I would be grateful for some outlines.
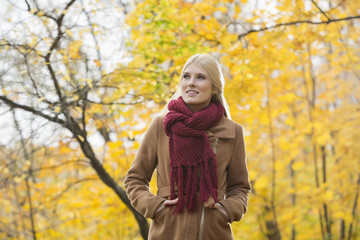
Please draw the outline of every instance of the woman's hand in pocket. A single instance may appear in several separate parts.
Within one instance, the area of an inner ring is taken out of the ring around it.
[[[229,218],[229,216],[226,209],[219,203],[218,202],[214,204],[213,207],[214,208],[218,209],[220,211],[228,218]]]
[[[167,207],[177,204],[178,200],[178,198],[171,200],[166,200],[162,202],[156,210],[154,215],[155,215],[165,207]]]

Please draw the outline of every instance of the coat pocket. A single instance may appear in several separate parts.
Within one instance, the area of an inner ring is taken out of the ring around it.
[[[216,209],[212,209],[215,215],[217,215],[217,218],[220,218],[222,221],[218,223],[221,223],[226,226],[228,224],[229,220],[227,216],[218,209],[214,208]]]
[[[230,223],[228,223],[228,220],[227,216],[222,213],[219,209],[213,208],[208,208],[207,213],[207,215],[205,219],[205,225],[203,239],[210,240],[216,240],[220,239],[225,240],[233,240],[232,232],[231,230]]]
[[[158,222],[159,223],[163,222],[165,216],[167,211],[169,210],[169,207],[164,207],[154,215],[154,221]]]

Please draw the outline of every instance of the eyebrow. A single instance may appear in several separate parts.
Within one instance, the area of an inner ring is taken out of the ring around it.
[[[206,73],[197,73],[197,75],[208,76]],[[184,74],[182,75],[188,74],[192,75],[191,74],[190,72],[184,72]]]

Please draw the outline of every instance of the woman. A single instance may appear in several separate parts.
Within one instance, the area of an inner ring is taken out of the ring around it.
[[[168,110],[153,119],[147,131],[125,180],[125,187],[129,198],[134,208],[146,217],[153,219],[149,232],[149,239],[217,239],[233,239],[230,223],[241,219],[247,210],[248,195],[250,191],[246,161],[244,135],[242,126],[232,121],[223,93],[224,79],[218,62],[208,54],[196,54],[188,59],[183,68],[178,90],[167,106]],[[153,195],[149,190],[149,184],[155,168],[157,172],[157,195]]]

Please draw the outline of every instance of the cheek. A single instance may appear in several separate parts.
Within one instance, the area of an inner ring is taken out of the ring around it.
[[[182,92],[185,91],[187,86],[186,87],[186,83],[185,85],[183,81],[182,83],[181,81],[180,86]]]
[[[205,87],[204,85],[204,91],[206,88],[206,92],[210,94],[211,95],[212,95],[214,91],[213,87],[211,83],[207,83]]]
[[[186,83],[185,85],[184,81],[181,81],[180,85],[182,89],[186,87]]]

